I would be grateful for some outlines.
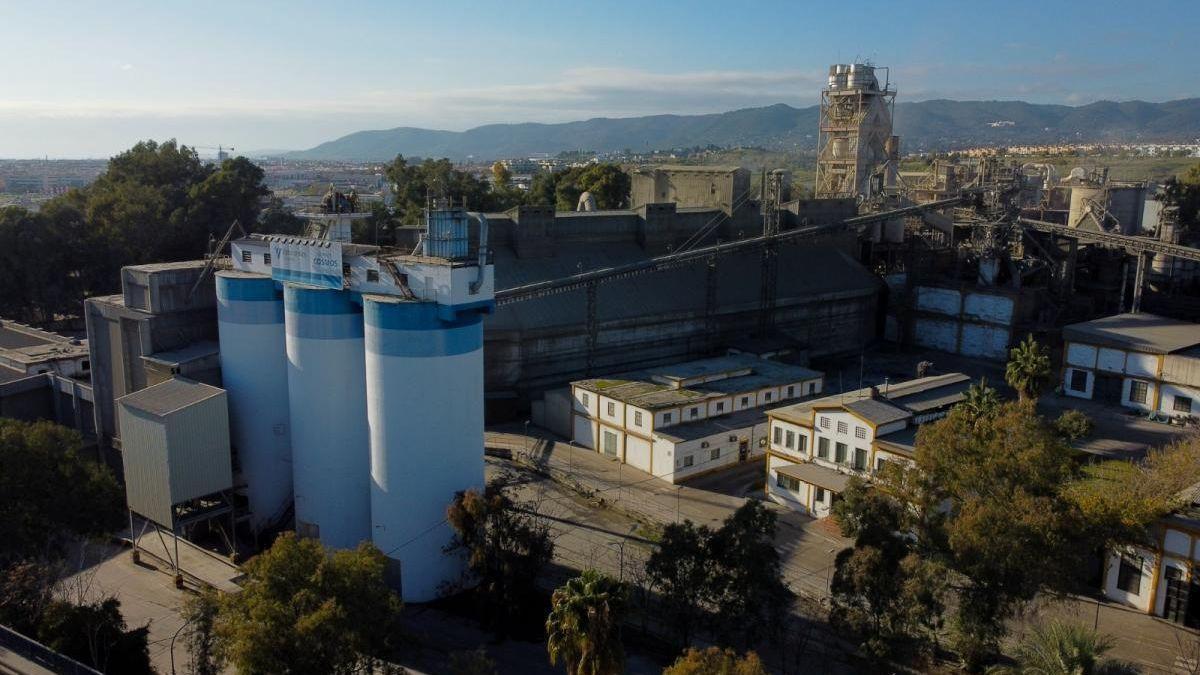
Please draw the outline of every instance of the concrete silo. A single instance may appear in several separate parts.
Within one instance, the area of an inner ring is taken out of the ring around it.
[[[222,380],[228,394],[231,440],[237,455],[251,513],[251,525],[255,533],[286,518],[292,498],[292,460],[283,299],[271,276],[228,269],[215,274]]]
[[[296,528],[299,535],[318,538],[327,546],[349,549],[370,538],[369,440],[367,431],[362,311],[351,292],[289,284],[284,284],[284,297],[288,369],[287,377],[292,435]]]
[[[462,559],[444,553],[453,535],[444,513],[456,492],[483,485],[483,314],[492,311],[492,267],[486,263],[486,222],[482,217],[478,259],[468,258],[467,215],[458,209],[430,213],[424,256],[399,256],[390,261],[409,279],[425,280],[406,295],[363,295],[366,339],[367,401],[371,435],[371,507],[374,543],[399,565],[403,599],[418,602],[436,599],[440,585],[459,579]]]

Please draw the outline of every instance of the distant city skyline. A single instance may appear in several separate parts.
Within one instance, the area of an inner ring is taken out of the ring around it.
[[[889,69],[902,101],[1008,99],[1076,105],[1102,100],[1171,100],[1199,95],[1189,61],[1200,11],[1196,3],[1054,3],[857,3],[831,12],[828,5],[768,1],[753,4],[718,2],[559,4],[519,1],[482,5],[453,1],[416,5],[386,2],[324,3],[135,3],[118,0],[105,4],[81,2],[7,3],[0,7],[8,60],[0,106],[0,157],[105,157],[142,140],[175,138],[188,145],[236,147],[240,151],[303,149],[355,131],[407,126],[459,131],[486,123],[545,122],[669,113],[697,114],[779,103],[814,105],[829,63],[868,59]]]

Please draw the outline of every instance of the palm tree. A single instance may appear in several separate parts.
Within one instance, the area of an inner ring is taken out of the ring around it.
[[[996,390],[988,386],[986,376],[977,383],[972,384],[965,393],[963,401],[959,405],[970,414],[973,419],[978,419],[989,416],[1001,405]]]
[[[1114,675],[1137,672],[1135,668],[1123,662],[1105,659],[1104,655],[1111,650],[1115,642],[1111,636],[1100,634],[1084,625],[1056,621],[1043,625],[1035,626],[1032,631],[1022,642],[1014,655],[1018,665],[1014,668],[992,668],[988,673],[1015,673],[1023,675]]]
[[[1016,390],[1020,401],[1026,403],[1037,400],[1042,388],[1048,380],[1051,372],[1049,355],[1045,349],[1034,340],[1032,335],[1028,335],[1024,341],[1010,351],[1010,359],[1007,364],[1005,374],[1005,381]]]
[[[560,658],[570,675],[610,675],[622,672],[625,656],[620,634],[621,615],[624,609],[626,597],[624,585],[613,579],[594,570],[585,570],[581,576],[572,579],[553,592],[551,611],[546,622],[547,648],[551,664],[556,666]]]

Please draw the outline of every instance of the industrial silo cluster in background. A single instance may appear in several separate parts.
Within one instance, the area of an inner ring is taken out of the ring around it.
[[[418,252],[407,256],[331,238],[303,238],[255,235],[232,242],[233,269],[216,274],[222,374],[230,399],[231,432],[256,532],[273,527],[293,515],[297,532],[331,547],[349,548],[369,539],[396,563],[404,600],[420,602],[434,599],[443,583],[457,580],[461,565],[443,552],[453,535],[444,513],[456,492],[483,485],[483,316],[493,309],[493,271],[488,259],[486,218],[457,209],[431,211],[424,240]],[[349,233],[343,222],[366,214],[324,213],[311,215],[324,233]],[[472,218],[480,221],[477,251],[472,255],[468,235]]]

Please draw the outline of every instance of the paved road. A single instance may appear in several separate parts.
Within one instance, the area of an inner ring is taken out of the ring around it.
[[[587,449],[556,440],[550,435],[531,427],[528,439],[517,429],[502,428],[490,431],[486,435],[488,447],[511,449],[518,460],[525,461],[562,483],[577,485],[579,490],[614,508],[610,510],[588,507],[575,515],[581,522],[611,511],[624,512],[628,517],[659,525],[686,520],[716,528],[749,498],[762,496],[755,488],[762,477],[762,460],[748,462],[727,472],[715,473],[681,485],[674,485]],[[834,555],[851,543],[827,524],[770,502],[765,502],[778,516],[777,548],[781,551],[785,579],[794,591],[817,600],[827,599]]]

